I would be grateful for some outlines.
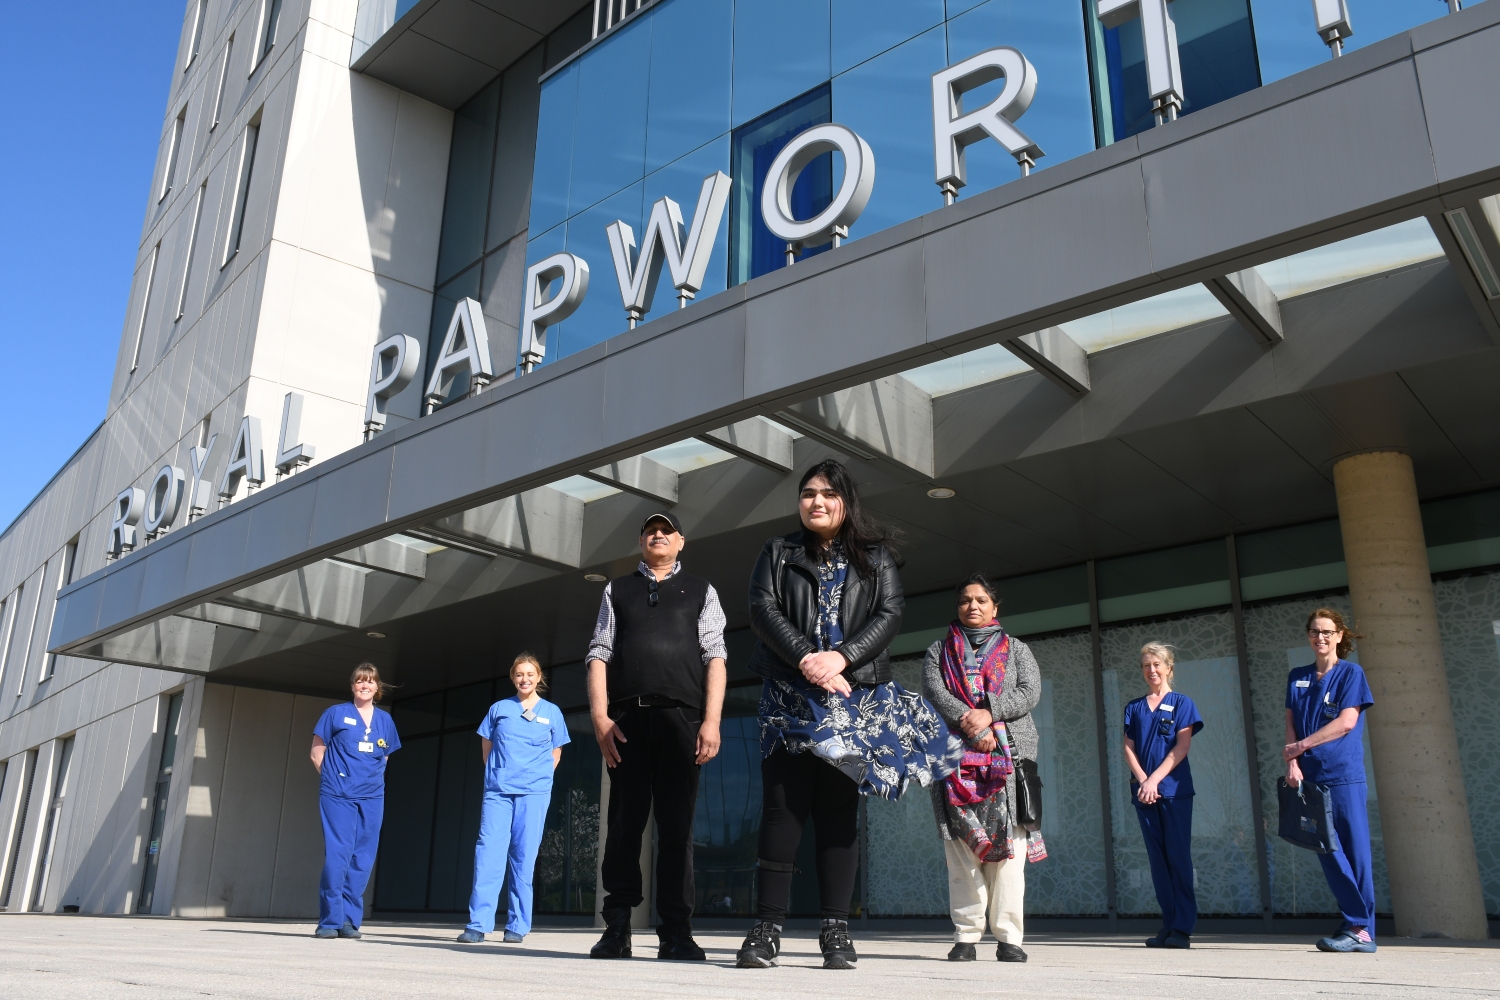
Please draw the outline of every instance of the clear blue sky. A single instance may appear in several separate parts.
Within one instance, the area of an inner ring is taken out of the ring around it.
[[[14,519],[104,417],[184,11],[185,0],[26,2],[7,2],[0,37],[0,193],[0,345],[4,348],[0,370],[0,460],[0,530]]]

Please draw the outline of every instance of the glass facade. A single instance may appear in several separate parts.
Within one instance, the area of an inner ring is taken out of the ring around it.
[[[1304,634],[1306,613],[1321,603],[1349,610],[1338,521],[1326,520],[1001,580],[1001,619],[1032,648],[1042,671],[1043,694],[1035,711],[1048,859],[1027,869],[1026,910],[1036,917],[1152,916],[1157,910],[1123,763],[1121,717],[1124,704],[1142,692],[1137,651],[1149,639],[1177,646],[1175,687],[1193,698],[1207,724],[1192,744],[1196,794],[1193,848],[1200,908],[1206,916],[1329,916],[1337,911],[1314,855],[1276,839],[1276,782],[1281,772],[1287,671],[1311,661]],[[382,912],[461,913],[467,904],[482,789],[476,725],[494,699],[511,693],[506,679],[497,679],[397,701],[392,709],[405,741],[388,774],[390,798],[410,805],[386,816],[374,906]],[[1422,508],[1462,762],[1487,909],[1500,914],[1500,824],[1500,770],[1488,735],[1500,706],[1500,491],[1427,502]],[[761,797],[756,710],[760,682],[742,672],[753,638],[742,630],[728,634],[731,664],[720,755],[702,770],[694,833],[699,914],[746,917],[754,912],[754,875]],[[550,699],[565,709],[572,738],[558,771],[535,879],[537,911],[554,915],[593,913],[602,767],[588,717],[583,666],[571,664],[549,668]],[[865,802],[861,880],[853,911],[873,917],[945,916],[947,879],[928,792],[915,788],[899,802]],[[952,615],[952,593],[945,591],[909,597],[901,635],[892,646],[898,680],[918,689],[922,654]],[[1378,911],[1390,912],[1376,787],[1366,747]],[[808,837],[791,898],[794,915],[816,915],[817,895]],[[1230,583],[1231,551],[1244,601],[1236,604]]]

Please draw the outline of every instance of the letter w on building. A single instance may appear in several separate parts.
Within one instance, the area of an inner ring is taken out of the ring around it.
[[[670,198],[664,197],[654,203],[638,256],[633,228],[621,220],[606,227],[623,303],[632,329],[650,310],[663,262],[667,265],[682,308],[702,288],[714,242],[730,194],[731,180],[723,173],[717,171],[704,179],[690,228],[685,233],[680,206]]]

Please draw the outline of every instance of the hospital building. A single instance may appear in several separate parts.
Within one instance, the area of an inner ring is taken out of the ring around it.
[[[1276,836],[1287,670],[1310,663],[1304,620],[1319,605],[1352,613],[1376,703],[1364,728],[1379,907],[1395,934],[1480,939],[1500,916],[1500,27],[1500,3],[1426,0],[258,0],[183,0],[129,300],[108,399],[65,397],[104,419],[0,537],[0,905],[10,911],[313,918],[322,855],[310,729],[363,659],[381,667],[404,748],[392,757],[369,917],[457,922],[467,905],[482,788],[476,727],[522,649],[538,655],[574,738],[562,756],[537,869],[536,908],[547,920],[592,920],[607,778],[588,717],[583,663],[605,580],[634,570],[643,516],[668,507],[685,526],[684,567],[713,583],[728,613],[729,681],[721,755],[703,768],[695,825],[697,913],[747,920],[752,913],[761,779],[746,584],[764,539],[794,530],[799,471],[830,455],[850,466],[874,515],[899,529],[907,614],[891,655],[906,687],[953,616],[953,586],[975,570],[999,579],[1002,623],[1035,651],[1045,690],[1037,708],[1047,861],[1030,866],[1025,907],[1032,919],[1113,922],[1157,913],[1122,756],[1121,708],[1144,691],[1136,654],[1147,639],[1177,646],[1176,682],[1208,722],[1194,742],[1196,889],[1205,929],[1262,931],[1337,912],[1315,857]],[[864,803],[857,919],[945,917],[948,881],[928,794]],[[817,912],[810,861],[793,889],[793,914]]]

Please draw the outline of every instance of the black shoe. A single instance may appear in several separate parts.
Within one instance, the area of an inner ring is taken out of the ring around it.
[[[977,951],[974,943],[956,942],[946,957],[950,961],[961,962],[971,962],[977,960]]]
[[[1149,948],[1159,948],[1164,947],[1170,932],[1164,927],[1158,934],[1145,940],[1144,945]]]
[[[609,923],[599,941],[590,951],[590,957],[604,959],[632,958],[630,925],[628,915],[624,920]]]
[[[1019,946],[1003,942],[997,943],[996,957],[997,961],[1006,962],[1017,962],[1024,963],[1029,959],[1025,951]]]
[[[1191,945],[1190,936],[1178,930],[1172,930],[1163,943],[1162,947],[1170,949],[1190,949]]]
[[[832,919],[824,919],[819,937],[819,943],[824,959],[823,968],[828,969],[853,969],[858,957],[848,932],[848,924],[846,920]]]
[[[337,930],[337,934],[339,938],[358,939],[362,937],[360,930],[352,925],[351,921],[346,920],[343,926]]]
[[[780,926],[770,921],[757,921],[748,934],[737,954],[736,963],[737,968],[768,968],[776,966],[780,948]]]
[[[330,927],[318,926],[315,931],[314,938],[323,939],[333,939],[339,936],[338,930]]]
[[[706,952],[695,942],[689,930],[676,930],[665,933],[658,927],[659,943],[658,960],[690,961],[706,961]]]

